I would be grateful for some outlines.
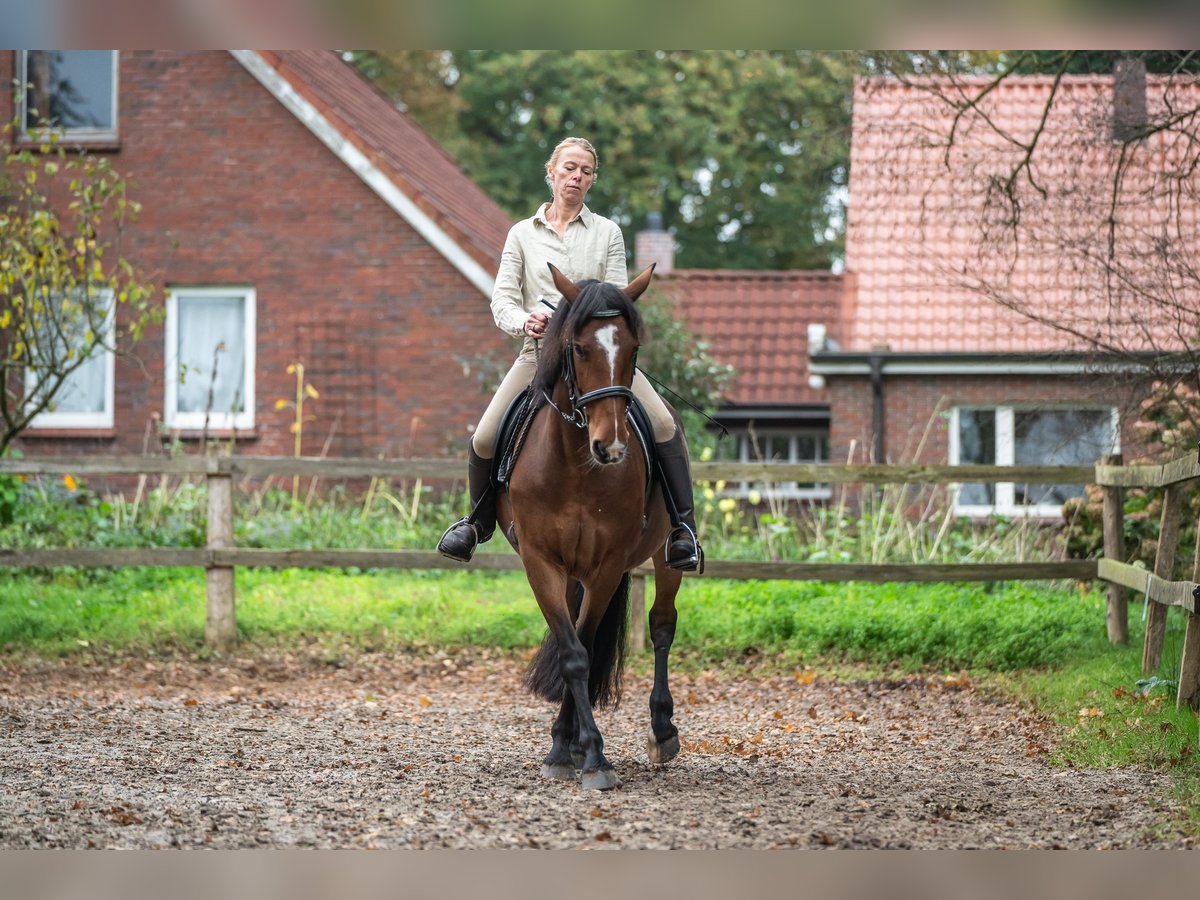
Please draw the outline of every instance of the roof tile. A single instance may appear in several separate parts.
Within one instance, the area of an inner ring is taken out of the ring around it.
[[[962,117],[952,153],[945,153],[952,111],[932,90],[948,84],[930,80],[911,85],[880,79],[861,79],[855,89],[846,251],[847,296],[843,348],[863,352],[882,342],[901,352],[975,351],[980,352],[1057,351],[1083,349],[1082,343],[1050,325],[1033,322],[1004,305],[1007,299],[1032,304],[1034,312],[1063,324],[1090,325],[1108,319],[1113,330],[1132,335],[1145,304],[1118,289],[1106,308],[1103,277],[1074,249],[1105,237],[1088,231],[1089,223],[1104,222],[1113,166],[1121,147],[1108,139],[1112,83],[1108,76],[1071,76],[1059,83],[1057,101],[1039,138],[1041,146],[1029,177],[1048,192],[1045,197],[1025,179],[1018,187],[1027,240],[1011,254],[1012,246],[980,243],[980,222],[1001,229],[1004,220],[984,217],[986,191],[994,176],[1009,173],[1020,152],[977,114]],[[1183,189],[1171,169],[1186,151],[1186,129],[1153,135],[1135,147],[1117,216],[1118,246],[1124,262],[1137,266],[1138,254],[1150,254],[1142,222],[1165,222],[1173,213],[1179,233],[1200,233],[1200,209],[1193,172]],[[1025,140],[1038,128],[1053,78],[1031,77],[1006,79],[979,106],[1003,134]],[[1200,106],[1200,80],[1147,77],[1147,97],[1152,115],[1169,100],[1180,110]],[[1183,302],[1200,307],[1195,283],[1161,289],[1182,292]],[[1169,346],[1168,322],[1148,323],[1158,346]],[[990,295],[980,290],[983,281],[1001,288]]]
[[[684,270],[657,279],[655,284],[673,299],[680,315],[693,330],[705,337],[714,359],[734,367],[737,374],[727,393],[727,401],[736,405],[776,405],[791,406],[827,403],[824,391],[809,387],[807,367],[807,328],[810,323],[825,324],[831,339],[840,340],[840,313],[844,283],[842,276],[825,271]]]

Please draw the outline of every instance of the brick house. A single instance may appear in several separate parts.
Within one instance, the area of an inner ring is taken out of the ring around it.
[[[766,271],[675,269],[672,236],[654,221],[635,236],[635,271],[655,263],[656,287],[666,293],[691,330],[705,341],[714,359],[735,369],[716,417],[731,435],[717,445],[717,459],[749,462],[830,463],[830,410],[827,394],[819,382],[810,383],[807,360],[809,324],[829,320],[832,337],[840,338],[841,324],[835,316],[841,307],[842,277],[828,271]],[[830,496],[827,485],[782,484],[774,486],[779,496],[816,501]],[[731,489],[744,495],[751,486],[744,484]]]
[[[740,369],[724,415],[763,419],[757,401],[770,398],[769,414],[799,435],[792,413],[807,416],[813,428],[827,415],[826,457],[834,461],[1011,464],[1091,464],[1103,453],[1121,451],[1133,459],[1141,452],[1131,428],[1146,393],[1145,363],[1187,346],[1179,325],[1193,323],[1200,306],[1200,281],[1185,276],[1168,282],[1157,273],[1158,247],[1173,246],[1185,271],[1200,227],[1200,204],[1189,136],[1195,126],[1185,119],[1126,148],[1115,139],[1122,109],[1155,123],[1200,105],[1200,83],[1142,75],[1123,84],[1109,76],[1064,77],[1051,116],[1040,122],[1053,78],[1010,78],[988,94],[979,111],[959,120],[953,149],[946,146],[954,111],[941,97],[949,85],[864,78],[855,87],[844,273],[676,273],[673,285],[685,316],[707,337],[717,358]],[[1051,517],[1080,485],[964,485],[954,501],[962,515],[1030,511]],[[990,191],[1020,156],[1010,137],[1026,139],[1041,127],[1042,154],[1018,189],[1023,241],[1012,242],[999,206],[987,206]],[[1107,214],[1115,162],[1124,151],[1128,165],[1114,214],[1117,255],[1106,280],[1103,265],[1107,236],[1087,229]],[[1139,291],[1177,298],[1183,315],[1155,317]],[[793,290],[760,322],[747,323],[748,310],[771,309],[771,293],[789,279]],[[770,349],[790,347],[792,365],[778,368]],[[1097,339],[1114,349],[1110,356],[1094,350]],[[779,379],[762,391],[763,376]]]
[[[68,140],[111,156],[115,169],[131,180],[145,211],[122,238],[122,252],[154,280],[167,317],[133,346],[82,371],[88,399],[40,417],[19,442],[27,454],[144,452],[170,436],[194,443],[207,419],[209,435],[235,437],[238,453],[291,454],[290,409],[276,409],[275,400],[295,397],[296,383],[287,366],[298,361],[321,397],[307,403],[303,453],[339,456],[432,456],[461,450],[495,380],[511,360],[512,348],[492,323],[487,304],[509,219],[436,143],[334,52],[53,51],[50,96],[69,82],[80,86],[83,107],[68,127]],[[30,52],[0,51],[0,71],[8,78],[30,79]],[[13,116],[12,99],[3,92],[0,114]],[[214,347],[224,345],[213,377]]]

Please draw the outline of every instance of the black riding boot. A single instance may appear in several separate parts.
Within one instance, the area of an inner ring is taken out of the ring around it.
[[[703,552],[698,542],[694,512],[693,488],[687,449],[682,429],[678,427],[674,436],[666,442],[656,443],[655,448],[667,497],[667,504],[673,527],[667,542],[666,562],[669,567],[684,571],[703,570]]]
[[[442,555],[461,562],[470,562],[477,544],[487,542],[492,536],[496,522],[496,494],[491,482],[492,460],[478,457],[470,445],[468,451],[468,483],[472,510],[470,514],[451,525],[440,539],[437,548]]]

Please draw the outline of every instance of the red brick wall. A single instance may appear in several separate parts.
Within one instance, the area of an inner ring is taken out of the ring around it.
[[[123,252],[162,289],[169,285],[250,284],[257,292],[256,428],[252,435],[239,436],[240,453],[291,454],[290,410],[274,410],[275,399],[294,397],[295,383],[286,366],[300,360],[321,397],[305,406],[317,419],[305,425],[303,452],[317,455],[337,422],[328,453],[335,456],[430,455],[463,451],[469,430],[516,349],[493,325],[487,299],[320,143],[226,52],[122,52],[119,81],[120,148],[109,151],[115,168],[136,184],[132,195],[145,205],[141,218],[124,236]],[[116,367],[115,430],[95,438],[27,436],[21,443],[26,453],[139,452],[163,409],[164,339],[162,328],[152,328]],[[14,75],[14,54],[0,53],[0,73]],[[12,100],[4,90],[0,111],[9,118]]]
[[[885,462],[943,464],[948,461],[948,418],[940,415],[959,405],[1041,405],[1068,404],[1117,406],[1120,411],[1122,450],[1127,460],[1136,458],[1140,452],[1128,427],[1135,417],[1142,390],[1136,383],[1097,376],[1040,375],[1036,376],[884,376]],[[869,462],[874,445],[873,426],[873,396],[869,376],[827,376],[827,387],[831,410],[831,460],[847,463],[853,444],[855,463]]]

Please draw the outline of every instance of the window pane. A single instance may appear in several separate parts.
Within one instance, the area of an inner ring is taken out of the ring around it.
[[[26,128],[34,128],[47,118],[53,125],[66,129],[111,129],[116,126],[113,120],[114,80],[113,51],[103,50],[27,51],[25,79],[28,85],[26,108]]]
[[[64,381],[53,401],[53,411],[57,413],[104,413],[107,390],[107,364],[106,355],[108,351],[101,347],[97,347],[89,358],[70,374]]]
[[[1113,452],[1112,415],[1109,409],[1095,410],[1014,410],[1014,463],[1020,465],[1093,465],[1102,454]],[[1059,505],[1066,499],[1083,495],[1085,486],[1078,484],[1030,485],[1016,485],[1016,502],[1023,504],[1048,504]]]
[[[807,435],[800,435],[797,440],[797,462],[820,462],[817,446],[817,441],[816,437]]]
[[[99,290],[78,290],[68,294],[53,294],[52,301],[33,314],[34,326],[39,335],[38,345],[31,358],[31,373],[34,384],[39,378],[38,371],[53,374],[51,381],[56,381],[59,374],[73,369],[64,376],[47,413],[104,413],[106,406],[109,351],[102,345],[109,335],[111,295]],[[81,363],[82,354],[89,354]]]
[[[244,410],[245,348],[245,304],[242,296],[224,297],[180,298],[178,302],[178,354],[181,382],[178,389],[178,412],[238,413]],[[216,369],[214,378],[214,357]]]
[[[958,409],[958,420],[959,464],[994,465],[996,460],[996,420],[995,411],[991,409]],[[962,505],[975,505],[992,506],[995,501],[995,483],[971,483],[961,485],[958,503]]]

